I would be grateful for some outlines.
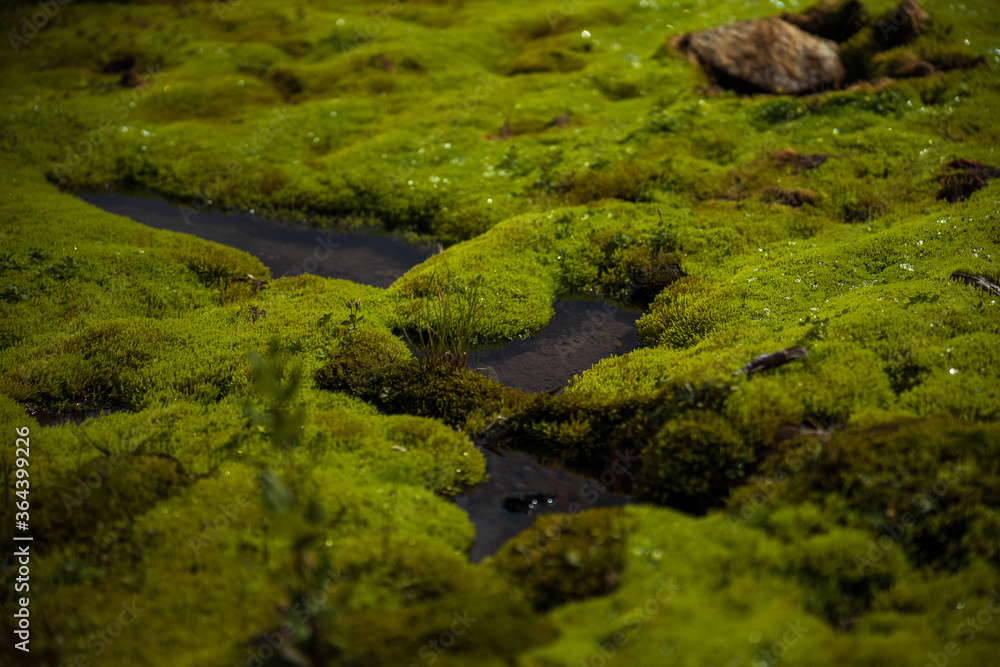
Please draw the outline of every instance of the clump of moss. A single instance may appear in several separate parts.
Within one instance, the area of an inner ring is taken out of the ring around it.
[[[360,362],[356,360],[357,353],[347,351],[343,357],[330,361],[318,370],[315,377],[317,387],[334,391],[348,390],[390,414],[407,414],[438,418],[455,427],[462,427],[470,420],[476,423],[499,406],[504,396],[511,392],[493,381],[466,369],[447,366],[421,367],[418,361],[410,359],[389,365],[372,359],[381,359],[379,350],[374,348],[370,351],[374,356]]]
[[[816,201],[816,195],[812,191],[804,189],[797,189],[779,188],[771,186],[762,190],[760,194],[761,201],[767,203],[777,203],[794,208],[802,206],[805,204],[815,205]]]
[[[121,528],[160,502],[181,490],[190,480],[179,461],[167,455],[109,451],[74,470],[48,481],[49,492],[38,494],[32,502],[33,526],[54,538],[52,544],[98,540],[96,536]],[[39,549],[45,550],[47,545],[39,545]]]
[[[633,236],[628,233],[607,230],[594,234],[580,254],[580,259],[588,269],[587,273],[576,278],[579,282],[571,285],[572,289],[581,291],[597,287],[602,294],[620,301],[648,304],[668,285],[684,275],[679,266],[678,254],[673,247],[673,237],[661,232]]]
[[[641,499],[695,512],[701,512],[720,503],[730,489],[741,484],[754,465],[762,442],[773,437],[773,432],[749,435],[745,417],[728,413],[728,399],[738,390],[734,384],[710,381],[697,385],[690,382],[670,381],[662,384],[649,396],[610,399],[574,392],[556,396],[537,396],[511,412],[506,428],[509,441],[543,459],[554,459],[594,477],[614,468],[616,459],[634,457],[639,463],[639,475],[616,476],[618,491],[632,493]]]
[[[840,55],[850,80],[873,79],[880,77],[924,77],[938,72],[972,68],[984,63],[985,59],[966,48],[954,45],[954,38],[950,36],[954,27],[941,19],[940,13],[933,18],[914,1],[905,0],[893,9],[869,21],[867,27],[859,31],[841,45]]]
[[[354,664],[407,664],[419,660],[445,665],[487,664],[498,658],[512,659],[527,649],[550,641],[554,633],[550,622],[534,612],[519,589],[497,578],[488,570],[471,566],[462,556],[441,554],[421,544],[392,542],[382,545],[358,541],[350,552],[343,550],[332,559],[326,571],[337,574],[334,586],[327,586],[331,594],[312,604],[309,624],[302,623],[302,612],[287,604],[284,622],[279,630],[288,633],[302,655]],[[317,585],[300,584],[290,599],[306,599]],[[265,664],[282,666],[286,663],[279,654]],[[318,570],[310,579],[322,579]]]
[[[890,551],[885,557],[877,559],[867,567],[858,567],[858,558],[870,549],[870,541],[862,531],[834,528],[825,533],[805,537],[791,547],[795,554],[794,572],[807,591],[804,602],[806,608],[836,627],[850,627],[852,621],[870,609],[876,597],[892,587],[905,569],[904,559],[900,554]]]
[[[638,493],[645,499],[690,511],[701,512],[724,496],[734,486],[740,483],[756,460],[755,449],[737,430],[731,421],[719,414],[703,410],[692,410],[664,425],[641,451],[643,466],[638,482]]]
[[[524,403],[519,410],[510,416],[512,436],[518,447],[531,452],[542,459],[556,459],[568,465],[595,475],[608,468],[617,452],[629,449],[636,450],[643,434],[648,429],[647,418],[650,409],[647,402],[630,398],[619,400],[601,401],[570,393],[557,396],[539,395]]]
[[[733,308],[725,298],[721,298],[710,282],[700,278],[684,277],[672,283],[657,296],[649,310],[637,323],[637,331],[640,341],[645,345],[665,345],[678,348],[690,347],[714,330],[725,325],[733,314]]]
[[[785,13],[782,18],[805,31],[823,38],[833,40],[837,42],[844,42],[859,31],[867,24],[869,15],[868,11],[864,4],[858,0],[843,0],[836,2],[829,0],[823,0],[801,13]]]
[[[577,172],[553,184],[541,183],[551,192],[560,196],[569,205],[582,205],[606,199],[615,199],[632,202],[648,201],[651,192],[663,179],[662,171],[655,165],[629,161],[620,163],[609,169],[591,169]]]
[[[365,325],[346,332],[327,353],[331,359],[316,372],[316,384],[322,388],[337,391],[346,391],[359,396],[371,398],[381,393],[383,376],[394,364],[410,357],[410,352],[400,340],[384,329]]]
[[[1000,527],[1000,520],[991,509],[1000,505],[1000,429],[994,424],[973,425],[945,417],[918,419],[900,419],[871,426],[857,426],[836,433],[812,456],[801,458],[794,473],[788,475],[769,500],[771,507],[793,506],[806,502],[827,507],[832,522],[868,532],[876,546],[859,552],[861,570],[875,566],[885,553],[897,548],[917,567],[957,569],[980,557],[1000,568],[1000,551],[992,537]],[[761,463],[760,474],[773,477],[788,463],[784,451]],[[735,509],[752,500],[753,486],[735,493],[729,504]],[[766,509],[754,522],[764,519],[773,509]]]
[[[570,601],[609,593],[615,589],[623,566],[628,524],[619,508],[591,510],[576,514],[549,514],[538,518],[532,526],[507,542],[491,562],[494,569],[505,579],[522,588],[536,608],[543,611]]]
[[[862,192],[858,193],[850,193],[841,201],[841,214],[845,223],[864,223],[883,216],[888,212],[889,208],[886,198],[871,192]]]

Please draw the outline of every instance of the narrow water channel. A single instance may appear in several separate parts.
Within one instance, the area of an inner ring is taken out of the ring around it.
[[[612,493],[599,482],[568,473],[557,467],[542,466],[529,454],[521,452],[496,453],[488,450],[481,450],[485,457],[488,479],[456,499],[456,504],[466,512],[476,529],[476,539],[468,557],[471,562],[477,562],[497,552],[505,542],[531,526],[538,515],[554,512],[573,513],[578,510],[624,505],[631,502],[631,498],[625,495]]]
[[[431,249],[411,246],[392,236],[366,233],[344,233],[273,221],[245,213],[202,212],[186,216],[178,206],[155,198],[103,193],[79,195],[83,200],[106,211],[127,217],[151,227],[185,233],[245,251],[258,257],[274,277],[305,272],[384,288],[431,255]],[[507,386],[533,392],[555,390],[603,358],[623,354],[638,347],[635,322],[640,313],[605,301],[568,296],[554,303],[555,316],[538,335],[474,353],[470,365],[483,374]],[[496,552],[504,542],[531,525],[540,513],[567,511],[575,505],[583,509],[621,505],[631,501],[627,496],[612,493],[598,482],[574,475],[555,467],[541,466],[527,453],[511,452],[502,454],[485,450],[488,480],[455,499],[457,505],[467,512],[478,534],[469,558],[473,563]],[[58,424],[108,413],[104,409],[81,410],[58,415],[35,415],[42,424]]]
[[[338,278],[382,288],[387,287],[411,268],[428,258],[433,253],[433,248],[408,245],[396,237],[381,234],[340,232],[314,228],[301,224],[284,223],[241,212],[225,213],[211,211],[195,212],[156,198],[100,193],[78,195],[81,199],[108,212],[128,217],[150,227],[189,234],[244,251],[259,258],[270,270],[273,278],[308,273],[330,278]]]

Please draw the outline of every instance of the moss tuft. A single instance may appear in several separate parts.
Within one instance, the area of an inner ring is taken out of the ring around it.
[[[620,509],[597,509],[575,514],[549,514],[538,518],[532,526],[507,542],[498,554],[491,559],[492,567],[505,579],[522,588],[537,610],[543,611],[570,601],[607,594],[616,588],[624,560],[624,553],[628,531],[627,522]]]
[[[709,333],[727,323],[735,310],[725,298],[721,298],[708,280],[692,277],[683,277],[672,283],[657,296],[649,310],[637,323],[639,340],[645,345],[665,345],[676,348],[685,348],[693,346]]]
[[[703,410],[693,410],[663,426],[642,450],[643,467],[637,483],[641,498],[695,512],[701,512],[724,497],[733,486],[739,483],[756,460],[754,449],[734,427],[731,421],[715,413]]]

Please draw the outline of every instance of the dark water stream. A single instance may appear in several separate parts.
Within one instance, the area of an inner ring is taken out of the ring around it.
[[[385,288],[411,268],[428,258],[433,253],[433,248],[411,246],[392,236],[367,233],[345,233],[313,228],[300,224],[288,224],[245,213],[195,212],[159,199],[116,194],[82,194],[79,198],[101,209],[127,217],[154,228],[185,233],[242,250],[259,258],[274,278],[306,272],[325,277],[345,279],[364,284]]]
[[[431,255],[431,248],[409,246],[396,237],[366,233],[343,233],[268,220],[248,213],[222,213],[207,211],[185,216],[180,207],[158,199],[116,194],[84,194],[80,199],[109,212],[125,216],[151,227],[190,234],[248,252],[259,258],[275,277],[305,272],[384,288]],[[638,347],[635,323],[639,313],[601,300],[567,297],[554,303],[555,316],[536,336],[472,354],[471,367],[507,386],[535,392],[556,389],[603,358],[622,354]],[[531,525],[540,513],[620,505],[630,502],[629,497],[612,493],[604,487],[618,483],[610,476],[604,484],[539,464],[528,454],[517,452],[500,454],[485,450],[488,480],[456,499],[457,505],[465,510],[476,527],[477,538],[469,558],[474,562],[494,553],[504,542]],[[57,424],[105,414],[107,410],[81,408],[75,412],[56,415],[35,414],[41,424]]]
[[[612,493],[597,480],[591,480],[568,473],[559,468],[542,466],[531,455],[521,452],[507,452],[502,455],[484,449],[488,479],[475,487],[469,493],[456,497],[456,504],[467,512],[476,529],[476,540],[469,555],[470,562],[477,562],[497,552],[505,542],[532,525],[538,515],[553,512],[575,513],[586,509],[624,505],[632,501],[628,496]],[[626,472],[619,476],[609,470],[605,482],[611,487],[622,477],[633,472],[626,459],[617,468]]]
[[[507,386],[533,392],[547,391],[562,387],[575,375],[583,372],[602,359],[623,354],[639,347],[635,323],[641,313],[637,311],[620,307],[612,303],[600,300],[566,297],[554,303],[555,314],[543,330],[531,338],[513,341],[501,347],[473,353],[470,365],[476,368],[483,374]]]

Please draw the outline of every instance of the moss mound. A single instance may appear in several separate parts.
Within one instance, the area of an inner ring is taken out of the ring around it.
[[[570,601],[607,594],[615,589],[624,559],[625,539],[628,532],[624,524],[626,520],[619,509],[603,509],[574,514],[544,516],[539,518],[532,527],[510,540],[492,560],[492,565],[500,575],[524,589],[536,608],[543,611]]]
[[[788,470],[791,453],[809,446],[801,437],[790,442],[786,451],[768,458],[759,468],[763,479],[773,479],[781,470],[788,478],[774,488],[774,508],[810,503],[827,508],[829,519],[869,532],[877,547],[859,560],[862,571],[881,559],[887,542],[917,567],[956,570],[979,558],[998,565],[997,540],[987,536],[995,534],[998,519],[988,508],[995,506],[1000,490],[996,459],[1000,436],[995,424],[971,425],[950,418],[938,417],[923,419],[903,419],[865,427],[859,426],[835,434],[814,450],[815,456],[799,456],[795,472]],[[731,510],[756,502],[758,490],[753,484],[734,494],[729,504]],[[771,510],[763,510],[751,520],[766,523]]]

